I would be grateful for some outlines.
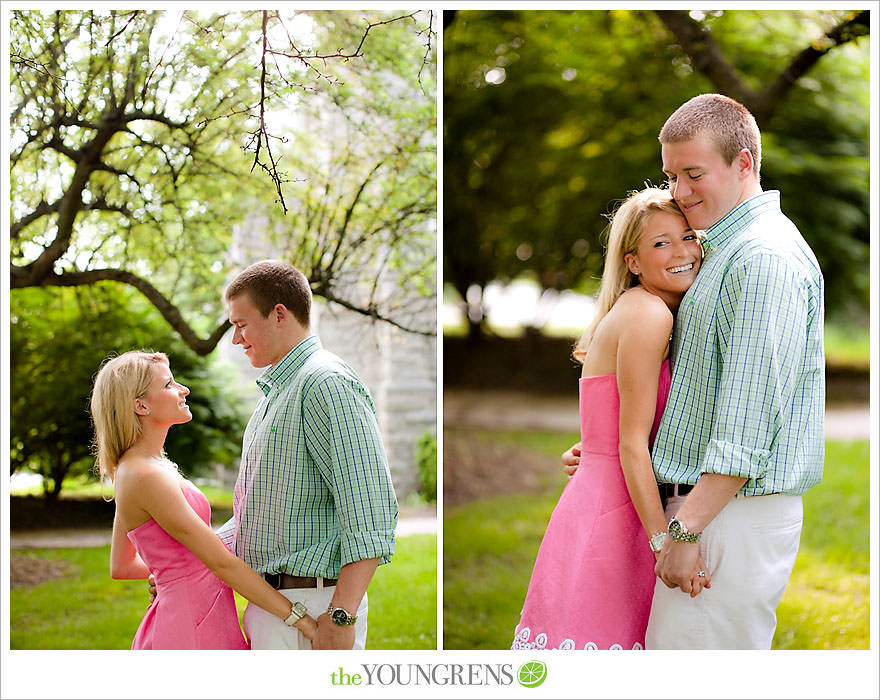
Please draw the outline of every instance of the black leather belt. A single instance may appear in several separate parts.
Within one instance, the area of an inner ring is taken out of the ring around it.
[[[661,500],[666,500],[671,497],[676,496],[683,496],[690,492],[694,487],[694,485],[666,483],[658,483],[658,487]]]
[[[317,588],[317,577],[294,576],[284,573],[264,573],[263,577],[274,589],[309,588]],[[337,579],[323,578],[323,586],[333,586],[337,584]]]

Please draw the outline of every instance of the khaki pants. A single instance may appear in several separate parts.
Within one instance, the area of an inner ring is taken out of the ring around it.
[[[705,589],[694,599],[677,588],[671,589],[657,578],[646,637],[646,649],[770,649],[776,626],[776,609],[782,597],[796,558],[803,519],[802,497],[783,494],[773,494],[766,496],[744,497],[739,495],[730,501],[705,529],[698,546],[711,576],[711,588]],[[673,497],[667,503],[666,516],[671,519],[684,502],[685,497]]]
[[[249,602],[243,616],[243,624],[244,630],[253,650],[280,649],[312,649],[311,642],[295,627],[286,625],[282,619]],[[326,611],[335,590],[335,586],[317,588],[283,589],[279,592],[292,601],[300,601],[306,606],[310,615],[316,619]],[[356,613],[354,650],[364,649],[366,644],[368,603],[366,592]]]

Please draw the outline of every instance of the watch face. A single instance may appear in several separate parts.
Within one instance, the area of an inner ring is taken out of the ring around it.
[[[331,613],[331,618],[335,624],[340,625],[345,625],[348,620],[348,616],[346,612],[342,609],[336,609]]]

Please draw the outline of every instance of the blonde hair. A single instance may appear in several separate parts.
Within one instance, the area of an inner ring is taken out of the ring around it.
[[[134,400],[146,394],[152,381],[154,365],[160,363],[169,365],[167,355],[157,352],[130,351],[105,360],[95,379],[91,399],[90,409],[95,431],[93,451],[96,457],[96,466],[102,482],[106,477],[113,481],[120,457],[137,442],[141,435],[141,426],[134,409]]]
[[[721,94],[702,94],[692,98],[679,107],[666,121],[659,134],[658,139],[663,144],[688,141],[699,135],[707,135],[716,146],[728,166],[732,163],[742,148],[746,148],[752,153],[755,176],[760,180],[761,149],[760,132],[755,119],[745,106],[733,99]]]
[[[628,289],[638,285],[640,279],[627,268],[624,258],[627,254],[635,253],[650,218],[655,212],[665,212],[684,216],[667,189],[649,187],[643,190],[628,192],[628,198],[621,203],[611,216],[611,220],[606,232],[608,240],[602,279],[596,302],[596,311],[594,317],[573,349],[572,356],[582,364],[588,348],[598,325],[623,293]]]

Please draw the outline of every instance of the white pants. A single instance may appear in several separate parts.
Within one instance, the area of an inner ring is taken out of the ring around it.
[[[286,625],[282,619],[249,602],[243,616],[243,625],[245,633],[251,645],[252,650],[287,649],[299,650],[312,648],[311,642],[295,627]],[[283,589],[278,591],[290,600],[302,602],[312,617],[317,618],[326,611],[335,590],[335,586],[316,588]],[[354,650],[366,648],[368,600],[365,592],[356,613]]]
[[[796,558],[803,519],[802,497],[774,493],[768,496],[744,497],[739,495],[730,501],[705,529],[700,540],[699,549],[711,578],[711,587],[692,598],[678,588],[670,589],[658,577],[646,635],[646,649],[770,649],[776,626],[776,609],[782,597]],[[666,518],[672,518],[684,502],[686,497],[672,497],[666,507]]]

